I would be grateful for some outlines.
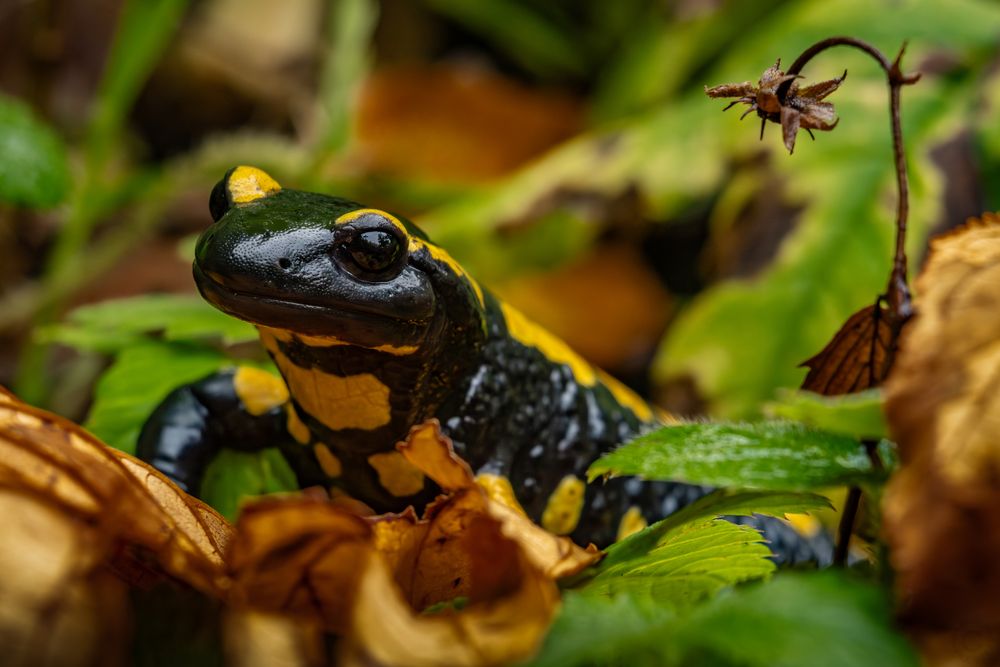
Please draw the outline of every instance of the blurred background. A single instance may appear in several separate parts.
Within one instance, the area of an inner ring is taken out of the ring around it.
[[[284,186],[333,193],[411,217],[489,287],[647,396],[682,414],[751,418],[805,376],[798,364],[821,349],[848,315],[873,301],[888,279],[895,200],[885,76],[866,56],[844,48],[820,55],[804,72],[809,83],[850,72],[844,86],[831,97],[842,120],[834,132],[800,137],[794,155],[784,152],[776,125],[758,141],[759,122],[704,96],[704,86],[757,79],[779,57],[787,65],[810,43],[838,33],[867,39],[891,57],[909,39],[904,69],[923,73],[920,83],[903,91],[903,124],[912,179],[910,262],[918,268],[928,237],[998,205],[1000,198],[1000,4],[983,0],[204,0],[0,0],[0,382],[30,401],[82,421],[107,440],[128,450],[138,423],[170,388],[238,358],[265,363],[249,328],[215,313],[196,297],[189,266],[195,236],[209,224],[208,192],[227,169],[240,163],[261,166]]]

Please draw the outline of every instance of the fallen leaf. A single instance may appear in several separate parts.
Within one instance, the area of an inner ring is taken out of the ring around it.
[[[930,257],[917,282],[917,316],[902,337],[898,361],[886,385],[886,410],[891,433],[898,444],[902,466],[886,492],[884,515],[903,618],[930,650],[926,657],[941,665],[957,660],[966,665],[995,664],[1000,655],[1000,569],[1000,521],[995,509],[1000,501],[1000,283],[1000,216],[987,214],[932,242]]]
[[[238,521],[229,559],[233,580],[230,603],[271,612],[293,613],[346,636],[340,652],[342,664],[389,665],[498,665],[530,656],[542,639],[557,609],[559,594],[553,578],[578,572],[601,558],[596,548],[581,549],[565,538],[548,534],[510,506],[491,498],[476,481],[469,466],[456,455],[436,420],[414,427],[398,449],[408,461],[445,490],[418,518],[414,511],[372,517],[355,515],[343,506],[312,498],[275,498],[256,501],[245,508]]]

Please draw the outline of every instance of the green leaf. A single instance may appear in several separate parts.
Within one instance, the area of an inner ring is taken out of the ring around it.
[[[572,667],[578,665],[645,665],[656,666],[665,664],[662,658],[665,648],[663,640],[676,616],[673,610],[658,605],[647,598],[637,599],[625,594],[610,598],[587,596],[569,590],[564,596],[560,611],[538,655],[527,664],[533,667]]]
[[[597,567],[598,574],[575,590],[589,595],[612,596],[623,592],[656,600],[660,604],[683,608],[715,594],[724,588],[741,582],[766,577],[777,567],[769,557],[773,554],[764,543],[760,532],[749,526],[736,525],[720,518],[699,524],[686,524],[662,536],[650,550],[641,556],[618,562],[608,567]]]
[[[916,666],[918,662],[912,647],[892,627],[890,606],[885,593],[872,585],[858,582],[839,572],[826,571],[814,573],[784,573],[763,584],[737,590],[709,601],[672,626],[670,636],[682,664],[712,664],[769,667],[840,667],[846,665],[878,665],[882,667]]]
[[[27,105],[15,99],[0,95],[0,157],[0,201],[35,208],[49,208],[64,201],[69,189],[70,179],[65,147],[55,132],[36,117]]]
[[[696,665],[756,667],[839,667],[845,665],[876,665],[888,667],[909,667],[917,665],[916,654],[904,638],[892,626],[890,607],[883,591],[834,571],[802,573],[782,572],[766,582],[736,589],[709,600],[683,614],[661,606],[653,600],[623,594],[610,598],[567,592],[561,610],[537,657],[529,663],[534,667],[571,667],[587,665],[653,665],[666,667]]]
[[[222,313],[194,295],[148,295],[107,301],[78,308],[72,312],[65,323],[44,329],[41,334],[43,340],[59,342],[76,347],[108,353],[117,351],[142,340],[146,334],[162,333],[164,339],[170,341],[205,341],[218,338],[227,345],[257,340],[257,331],[252,325]]]
[[[767,416],[800,422],[812,427],[836,433],[843,433],[859,439],[868,439],[879,440],[887,437],[888,431],[882,409],[883,396],[879,388],[857,393],[839,396],[826,396],[806,391],[779,390],[777,400],[764,406],[764,411]]]
[[[851,437],[810,428],[790,422],[773,421],[754,423],[696,423],[667,426],[639,437],[597,460],[588,470],[588,477],[592,480],[602,475],[638,475],[648,479],[678,481],[716,486],[800,490],[878,482],[884,479],[885,473],[874,470],[863,445]]]
[[[600,577],[603,573],[616,571],[621,567],[647,559],[654,550],[670,541],[676,532],[687,525],[703,525],[708,521],[720,516],[749,516],[755,514],[783,517],[787,514],[812,512],[831,508],[831,504],[825,497],[810,493],[759,491],[736,491],[720,489],[701,498],[645,529],[611,545],[606,551],[606,557],[596,566],[587,571],[586,576]]]
[[[231,521],[235,520],[242,501],[250,497],[270,493],[296,491],[299,487],[294,473],[285,459],[277,448],[271,448],[251,453],[223,449],[207,467],[203,478],[200,497]]]
[[[171,344],[149,341],[123,350],[109,370],[102,376],[97,385],[93,403],[85,427],[106,443],[128,453],[134,453],[138,435],[142,425],[156,406],[175,388],[203,377],[227,365],[232,365],[233,361],[220,352],[210,348],[188,344]]]

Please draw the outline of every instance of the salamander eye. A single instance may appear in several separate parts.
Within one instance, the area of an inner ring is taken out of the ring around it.
[[[385,231],[376,230],[362,232],[356,235],[352,241],[348,244],[347,249],[354,262],[363,270],[375,273],[381,272],[395,264],[401,254],[401,245],[396,237]]]

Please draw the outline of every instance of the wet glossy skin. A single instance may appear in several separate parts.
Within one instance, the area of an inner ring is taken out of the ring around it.
[[[405,220],[339,198],[281,189],[259,170],[241,167],[230,173],[213,194],[212,211],[217,221],[199,240],[193,274],[205,299],[225,312],[258,325],[263,342],[284,377],[290,399],[265,376],[229,371],[178,390],[153,414],[140,439],[139,453],[194,492],[206,464],[222,446],[250,449],[279,445],[304,485],[321,484],[383,512],[423,505],[437,494],[436,487],[402,462],[394,448],[413,425],[435,417],[485,484],[508,486],[530,517],[554,531],[570,534],[579,542],[611,543],[623,526],[632,529],[668,513],[705,493],[700,487],[624,480],[584,486],[585,469],[597,456],[655,423],[652,410],[631,392],[587,364],[565,346],[478,286],[450,257]]]

